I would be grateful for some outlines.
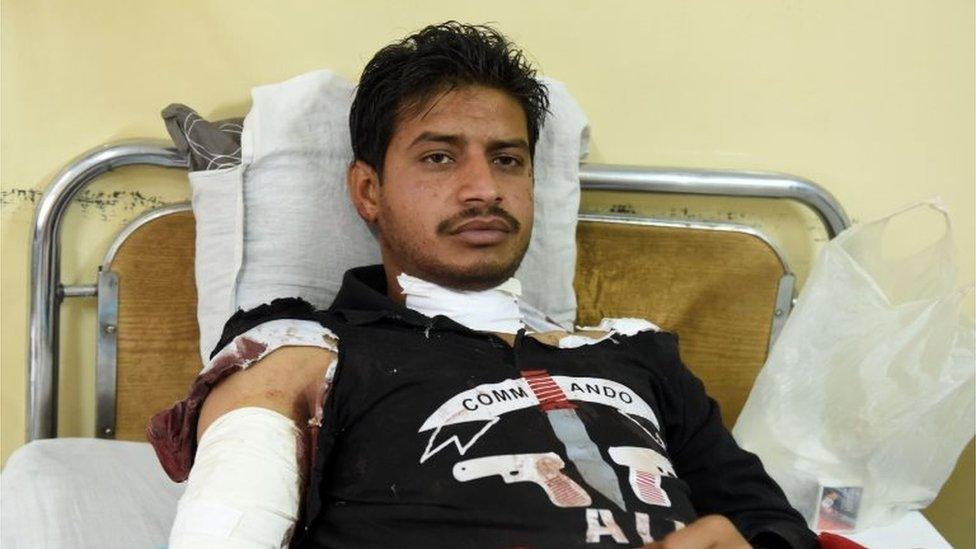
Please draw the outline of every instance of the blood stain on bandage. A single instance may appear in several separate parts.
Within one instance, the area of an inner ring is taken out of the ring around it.
[[[230,365],[241,367],[246,367],[251,363],[261,358],[269,346],[264,343],[245,337],[237,337],[234,341],[234,347],[227,347],[215,356],[211,363],[210,370],[220,370]]]
[[[245,337],[240,337],[235,340],[237,355],[240,362],[249,362],[260,358],[267,348],[267,344]]]

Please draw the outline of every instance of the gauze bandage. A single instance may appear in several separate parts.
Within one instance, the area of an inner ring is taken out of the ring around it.
[[[301,481],[297,456],[301,433],[292,420],[278,412],[258,407],[242,407],[222,415],[209,426],[200,441],[185,493],[180,500],[169,542],[170,549],[228,548],[275,548],[287,546],[299,513]]]
[[[662,331],[660,327],[644,319],[636,318],[604,318],[597,327],[577,327],[581,331],[589,331],[606,332],[602,337],[594,338],[583,335],[568,335],[560,339],[559,348],[576,348],[586,345],[596,344],[606,340],[611,339],[618,335],[631,336],[644,331]]]
[[[401,272],[397,279],[406,297],[406,307],[430,317],[438,315],[446,316],[472,330],[490,332],[514,334],[524,327],[518,299],[521,294],[521,285],[517,279],[511,278],[497,287],[482,291],[465,291],[448,289]]]

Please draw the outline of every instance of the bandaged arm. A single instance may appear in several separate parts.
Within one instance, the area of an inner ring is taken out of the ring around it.
[[[278,341],[278,346],[268,345],[260,358],[225,379],[211,391],[203,405],[198,422],[198,444],[186,490],[179,503],[169,543],[172,549],[287,547],[298,519],[308,453],[308,424],[320,420],[320,407],[335,363],[335,353],[327,346],[286,346],[288,341]]]

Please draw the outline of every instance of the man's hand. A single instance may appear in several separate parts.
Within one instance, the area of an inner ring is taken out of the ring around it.
[[[663,540],[645,545],[642,549],[751,549],[750,545],[728,519],[720,515],[710,515],[701,518],[681,529],[666,536]]]

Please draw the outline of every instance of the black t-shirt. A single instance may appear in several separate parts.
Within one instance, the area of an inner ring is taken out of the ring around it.
[[[227,324],[219,348],[253,326],[282,317],[317,321],[339,336],[339,365],[325,408],[301,523],[293,539],[293,547],[554,547],[636,547],[660,538],[701,516],[716,513],[728,516],[748,540],[766,547],[816,547],[818,542],[753,455],[740,449],[722,425],[716,403],[705,395],[702,383],[681,364],[674,334],[649,331],[570,349],[555,348],[519,333],[512,347],[493,334],[475,332],[443,316],[429,318],[388,299],[381,265],[350,270],[331,309],[319,312],[300,300],[286,299],[235,315]]]

